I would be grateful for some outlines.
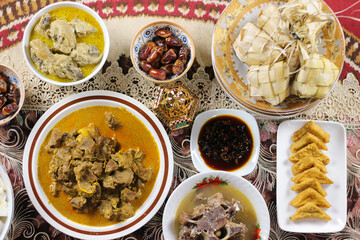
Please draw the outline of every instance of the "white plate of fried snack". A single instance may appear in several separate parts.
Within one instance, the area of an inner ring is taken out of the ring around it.
[[[281,123],[278,129],[277,138],[277,209],[278,223],[280,228],[286,231],[308,233],[320,233],[341,231],[345,227],[347,206],[346,183],[347,164],[346,157],[346,133],[343,125],[335,122],[297,120],[289,120]]]

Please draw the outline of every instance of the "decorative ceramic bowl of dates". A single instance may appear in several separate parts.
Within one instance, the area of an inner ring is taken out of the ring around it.
[[[137,71],[145,78],[158,83],[166,83],[175,81],[181,77],[190,69],[195,57],[195,48],[193,40],[187,31],[180,26],[174,23],[163,21],[154,22],[141,29],[134,37],[130,50],[132,62]]]
[[[23,104],[25,96],[25,92],[23,84],[18,76],[15,71],[6,66],[0,65],[0,126],[7,123],[17,115],[21,108]]]

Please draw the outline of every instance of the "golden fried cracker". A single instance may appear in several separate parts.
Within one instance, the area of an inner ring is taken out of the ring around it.
[[[308,203],[297,209],[297,210],[294,215],[295,216],[290,217],[291,222],[292,221],[300,219],[309,218],[318,218],[323,220],[327,220],[327,221],[331,220],[331,218],[327,213],[326,215],[325,211],[320,208],[315,204],[311,202]]]
[[[317,160],[323,162],[324,166],[325,165],[329,164],[330,160],[328,157],[319,150],[315,143],[311,143],[297,152],[291,156],[289,158],[290,161],[294,163],[298,162],[301,159],[311,156],[315,158]]]
[[[295,207],[300,207],[306,204],[307,203],[311,202],[320,207],[327,208],[331,207],[331,204],[318,192],[312,188],[307,188],[299,193],[289,204]]]
[[[311,188],[315,189],[317,191],[322,195],[325,196],[323,197],[327,196],[327,194],[325,190],[324,190],[319,182],[316,178],[307,178],[305,179],[299,183],[292,186],[291,189],[293,191],[302,191],[310,187]]]
[[[328,149],[324,142],[322,142],[319,138],[312,134],[308,132],[306,134],[302,136],[299,140],[293,143],[290,148],[291,152],[294,153],[298,151],[307,145],[311,143],[315,143],[319,149],[328,150]]]
[[[309,132],[316,136],[322,141],[326,143],[328,143],[330,140],[330,134],[329,134],[325,131],[318,125],[312,121],[309,121],[300,129],[294,132],[292,139],[293,142],[295,142],[308,132]]]
[[[299,183],[305,180],[303,179],[310,178],[314,178],[318,179],[319,183],[324,184],[331,184],[334,182],[330,179],[316,167],[313,167],[309,169],[304,171],[304,172],[298,174],[291,179],[293,182],[298,183]]]
[[[327,170],[323,163],[320,161],[319,161],[312,157],[307,157],[300,160],[295,164],[292,167],[292,171],[294,175],[296,175],[310,168],[315,167],[319,168],[320,171],[324,173],[327,173]]]

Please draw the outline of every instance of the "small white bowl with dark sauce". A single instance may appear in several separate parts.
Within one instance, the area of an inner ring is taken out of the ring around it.
[[[198,115],[195,120],[192,128],[190,140],[191,157],[195,168],[200,172],[207,172],[217,170],[232,172],[239,176],[243,176],[252,172],[256,166],[259,157],[260,141],[259,129],[256,121],[253,116],[241,110],[227,109],[217,109],[204,112]]]

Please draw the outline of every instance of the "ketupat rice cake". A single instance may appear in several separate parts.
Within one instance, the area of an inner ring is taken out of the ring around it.
[[[287,46],[288,44],[293,42],[292,38],[290,34],[289,29],[286,28],[287,24],[287,23],[282,17],[280,11],[278,11],[278,7],[274,4],[272,3],[268,3],[261,11],[258,17],[257,22],[258,27],[263,30],[283,48]]]
[[[280,47],[265,31],[261,30],[258,26],[251,22],[248,22],[240,31],[240,33],[234,42],[233,47],[237,57],[243,62],[249,65],[259,65],[266,64],[269,62],[271,63],[280,56],[283,58],[281,52]]]

